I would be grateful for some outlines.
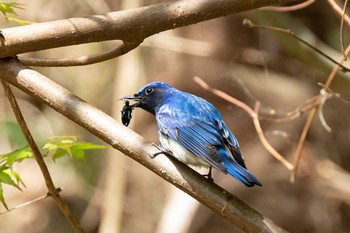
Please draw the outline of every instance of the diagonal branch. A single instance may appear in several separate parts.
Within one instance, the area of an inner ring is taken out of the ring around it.
[[[48,196],[51,196],[55,201],[55,202],[61,210],[64,215],[69,222],[76,233],[82,233],[84,232],[76,218],[70,210],[68,206],[61,197],[59,193],[60,193],[61,189],[54,186],[51,176],[42,156],[40,151],[32,136],[26,123],[13,93],[9,85],[5,80],[1,80],[1,85],[2,83],[6,96],[7,96],[16,118],[19,125],[33,153],[42,173],[44,177],[45,182],[48,189]]]
[[[177,1],[170,1],[143,7],[121,11],[111,12],[107,14],[73,18],[41,23],[4,29],[0,30],[3,36],[0,40],[0,57],[6,57],[28,52],[48,49],[72,45],[110,40],[121,40],[125,42],[139,42],[150,36],[160,32],[193,24],[220,17],[239,12],[255,9],[266,6],[290,2],[295,0],[222,0],[218,1],[208,0],[179,0]]]
[[[80,125],[116,149],[122,152],[146,167],[164,179],[190,195],[224,218],[237,226],[247,232],[286,232],[286,231],[243,202],[214,183],[209,181],[202,176],[172,157],[162,156],[152,159],[148,156],[159,151],[139,135],[116,121],[106,114],[90,105],[71,93],[67,90],[51,80],[37,72],[26,67],[14,59],[4,59],[0,61],[0,77],[5,81],[10,83],[25,92],[46,104],[71,120]]]

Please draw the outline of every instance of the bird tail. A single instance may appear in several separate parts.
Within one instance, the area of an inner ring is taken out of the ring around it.
[[[227,155],[228,156],[223,156],[222,161],[227,169],[225,170],[239,181],[249,187],[256,185],[262,186],[261,182],[251,173],[245,168],[243,167],[234,160],[234,159]]]

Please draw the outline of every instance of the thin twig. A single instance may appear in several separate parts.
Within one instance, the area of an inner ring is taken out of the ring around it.
[[[46,194],[34,199],[21,204],[7,210],[2,212],[0,212],[0,215],[2,215],[12,211],[20,208],[34,203],[44,199],[51,196],[50,195],[48,192],[47,194]],[[57,192],[61,192],[62,190],[61,188],[57,188]]]
[[[19,57],[19,60],[24,64],[29,66],[52,67],[59,67],[78,66],[87,65],[105,61],[114,58],[118,57],[125,54],[134,49],[140,44],[139,42],[131,43],[124,42],[124,43],[111,50],[101,53],[86,56],[82,56],[70,58],[35,58]]]
[[[266,10],[273,11],[286,12],[299,10],[307,7],[315,2],[315,0],[306,0],[306,1],[301,3],[289,6],[271,6],[260,8],[260,10]]]
[[[203,80],[198,77],[194,77],[194,81],[198,83],[203,89],[207,90],[216,95],[220,97],[241,108],[249,114],[252,119],[257,133],[261,142],[266,149],[268,151],[279,161],[290,170],[293,170],[293,165],[289,162],[272,147],[266,138],[261,127],[257,111],[258,110],[260,105],[259,102],[256,103],[255,110],[254,110],[244,103],[233,97],[221,91],[211,87]]]
[[[297,35],[291,30],[277,27],[270,26],[256,25],[250,20],[248,19],[244,19],[243,21],[243,25],[246,25],[252,28],[266,29],[284,33],[290,35],[296,39],[303,44],[316,51],[316,52],[324,57],[333,63],[341,67],[343,72],[349,72],[350,70],[350,69],[346,67],[339,63],[328,55],[319,49],[303,39]]]
[[[321,99],[319,98],[316,103],[315,107],[311,110],[308,118],[306,122],[300,137],[295,153],[293,165],[294,165],[294,169],[291,174],[290,181],[290,182],[294,183],[301,156],[301,153],[303,149],[305,141],[306,141],[306,137],[308,133],[312,123],[316,115],[318,108],[319,105],[321,101]]]
[[[301,105],[295,109],[282,115],[270,114],[269,116],[265,116],[259,115],[259,119],[262,120],[278,122],[287,122],[295,119],[301,116],[303,113],[312,108],[315,106],[315,103],[318,97],[318,95],[311,98],[306,101]]]
[[[5,93],[9,101],[14,113],[18,123],[33,153],[41,171],[43,175],[49,195],[55,200],[55,202],[67,219],[76,233],[82,233],[84,232],[80,224],[76,218],[70,210],[68,206],[61,197],[58,190],[54,185],[51,176],[42,156],[40,151],[32,136],[30,131],[25,121],[17,102],[13,93],[8,83],[2,80],[1,80]]]
[[[345,60],[346,62],[347,58],[345,55],[344,50],[344,41],[343,34],[344,20],[346,13],[346,9],[348,1],[349,0],[345,0],[344,4],[343,11],[341,19],[340,32],[340,41],[341,49]]]
[[[326,92],[333,97],[336,97],[337,98],[345,104],[350,106],[350,102],[347,100],[343,98],[342,98],[340,94],[335,92],[330,88],[329,87],[325,87],[324,84],[320,83],[318,83],[319,85],[323,87]]]
[[[345,14],[344,16],[343,11],[339,6],[334,0],[328,0],[328,2],[333,8],[343,19],[348,25],[349,27],[350,25],[350,18],[349,16]]]
[[[290,163],[281,155],[273,148],[266,138],[262,129],[260,123],[258,116],[258,112],[260,107],[260,102],[256,102],[254,112],[255,110],[255,115],[253,115],[257,117],[252,117],[255,128],[257,132],[257,134],[260,140],[264,146],[273,156],[290,170],[293,170],[293,165]]]
[[[320,95],[317,100],[314,107],[310,112],[309,116],[306,122],[299,140],[296,150],[293,165],[294,165],[294,169],[291,174],[290,178],[291,182],[294,182],[296,177],[297,171],[301,157],[301,153],[304,146],[305,140],[306,142],[306,137],[308,133],[314,118],[315,118],[317,112],[323,97],[324,96]],[[335,77],[336,73],[340,70],[341,66],[340,65],[336,65],[328,77],[326,82],[322,90],[323,90],[327,91]],[[350,52],[350,45],[348,45],[344,52],[347,57]],[[344,61],[344,56],[342,56],[339,62],[339,63],[343,63]]]

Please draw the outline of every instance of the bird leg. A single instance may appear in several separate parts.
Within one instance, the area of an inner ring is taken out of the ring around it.
[[[148,155],[151,156],[149,157],[153,159],[154,158],[160,154],[163,154],[172,156],[171,152],[165,150],[160,144],[152,143],[152,147],[153,146],[160,150],[160,152],[157,152],[153,154]]]
[[[208,174],[202,176],[206,177],[209,181],[215,182],[214,181],[214,179],[212,177],[212,165],[211,167],[210,165]]]

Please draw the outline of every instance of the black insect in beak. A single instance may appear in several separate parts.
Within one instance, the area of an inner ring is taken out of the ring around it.
[[[141,98],[137,97],[136,98],[133,94],[132,96],[126,96],[119,99],[124,101],[124,105],[121,111],[121,118],[123,125],[128,126],[132,118],[132,112],[134,108],[138,106],[138,105],[141,100]],[[137,102],[131,105],[130,106],[129,100],[135,101]]]

